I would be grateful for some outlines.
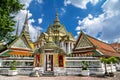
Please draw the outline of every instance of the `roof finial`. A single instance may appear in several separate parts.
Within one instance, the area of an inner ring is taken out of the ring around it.
[[[58,13],[58,9],[56,7],[56,15],[55,22],[59,22]]]

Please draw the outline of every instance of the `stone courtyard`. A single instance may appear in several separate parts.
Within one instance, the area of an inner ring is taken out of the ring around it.
[[[0,75],[0,80],[120,80],[120,72],[116,72],[118,73],[115,73],[115,77],[101,77],[91,76],[87,77],[77,76],[63,76],[49,77],[35,77],[23,76],[19,75],[15,76],[4,76]]]

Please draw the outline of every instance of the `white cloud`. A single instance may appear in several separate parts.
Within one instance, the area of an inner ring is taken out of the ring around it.
[[[116,38],[115,40],[114,38],[114,42],[116,42],[120,43],[120,38]]]
[[[120,5],[119,7],[120,3],[120,0],[107,0],[102,7],[105,15],[105,19],[103,23],[104,27],[103,32],[103,36],[102,34],[101,38],[106,39],[113,39],[120,38],[120,34],[119,36],[120,33],[120,29],[119,27],[120,25],[120,20],[119,22],[120,16]]]
[[[65,8],[61,8],[61,13],[59,14],[64,15],[66,12]]]
[[[100,17],[91,19],[92,17],[92,15],[90,13],[87,17],[82,20],[83,21],[78,20],[78,25],[82,25],[80,26],[79,26],[75,29],[80,29],[81,26],[82,29],[86,29],[87,33],[88,34],[92,34],[92,36],[96,36],[96,35],[99,31],[100,33],[103,27],[102,25],[98,25],[104,20],[103,15],[99,15],[99,16]]]
[[[94,17],[90,14],[82,20],[83,21],[78,20],[78,26],[76,28],[77,31],[79,28],[79,27],[83,27],[86,31],[86,33],[94,37],[96,37],[99,33],[100,32],[102,33],[99,38],[103,41],[107,42],[108,40],[109,42],[112,41],[114,39],[120,38],[120,30],[119,25],[120,27],[120,20],[119,22],[120,16],[120,6],[119,6],[120,4],[120,0],[114,0],[116,1],[112,0],[108,0],[103,4],[102,8],[104,12],[104,13],[99,15],[98,17]]]
[[[29,19],[28,22],[29,30],[30,36],[32,40],[32,41],[36,41],[37,37],[40,33],[40,31],[43,29],[39,26],[34,26],[31,24],[35,22],[35,20],[33,19]]]
[[[77,16],[76,19],[79,19],[81,17]]]
[[[87,2],[88,4],[89,2],[94,5],[95,5],[100,1],[98,0],[64,0],[64,4],[65,6],[70,5],[70,4],[74,6],[82,9],[86,9]]]
[[[31,24],[35,22],[35,20],[33,19],[29,19],[28,21],[29,31],[32,41],[36,41],[37,37],[40,33],[40,31],[43,29],[39,26],[34,26]]]
[[[99,40],[103,42],[108,43],[108,41],[107,40],[103,40],[99,38],[96,38]]]
[[[91,19],[93,19],[93,16],[90,14],[88,14],[88,18]]]
[[[77,26],[76,29],[77,31],[80,30],[80,26]]]
[[[69,0],[64,0],[64,5],[67,6],[69,4],[71,4],[71,1]]]
[[[24,4],[24,8],[27,9],[28,8],[30,3],[31,3],[32,0],[20,0],[21,3]]]
[[[38,0],[36,1],[40,4],[43,3],[43,0]]]
[[[80,20],[78,20],[78,25],[81,25],[82,23],[82,21]]]
[[[42,22],[42,18],[39,18],[38,21],[39,24],[43,23]]]

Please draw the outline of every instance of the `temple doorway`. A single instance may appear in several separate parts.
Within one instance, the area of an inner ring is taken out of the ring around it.
[[[46,71],[53,71],[53,54],[46,54]]]

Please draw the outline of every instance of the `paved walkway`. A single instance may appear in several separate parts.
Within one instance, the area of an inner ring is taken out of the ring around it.
[[[50,77],[35,77],[23,76],[19,75],[15,76],[4,76],[0,75],[0,80],[120,80],[120,72],[118,73],[117,73],[115,77],[105,77],[107,78],[99,77],[88,77],[74,76],[64,76]]]

